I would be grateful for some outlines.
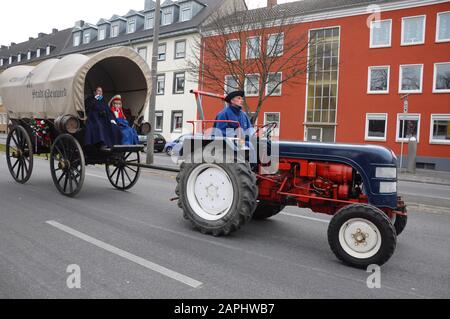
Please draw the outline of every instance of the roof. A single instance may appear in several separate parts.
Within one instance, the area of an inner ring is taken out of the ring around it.
[[[153,38],[153,29],[149,29],[145,30],[143,25],[136,32],[121,34],[117,37],[111,39],[110,37],[100,41],[93,41],[88,44],[81,44],[78,46],[74,47],[72,41],[68,42],[67,47],[63,50],[62,54],[67,54],[90,51],[98,51],[104,48],[129,42],[130,41],[136,41]],[[168,25],[160,27],[160,33],[163,38],[165,34],[169,34],[175,32],[180,32],[193,29],[198,29],[199,27],[211,13],[215,11],[223,2],[223,0],[196,0],[196,2],[203,4],[205,7],[196,15],[190,20],[182,22],[178,22]],[[145,11],[141,11],[142,14]],[[151,10],[147,10],[146,12]]]
[[[262,16],[268,21],[279,18],[305,15],[331,11],[350,9],[356,7],[365,7],[372,4],[380,4],[407,1],[410,0],[303,0],[276,5],[270,8],[266,7],[250,10],[224,17],[224,21],[227,21],[228,25],[240,24],[244,21],[256,21],[253,19],[261,19]]]
[[[0,57],[6,58],[10,56],[16,56],[20,53],[25,53],[29,51],[29,50],[34,51],[38,49],[43,49],[50,45],[54,47],[54,48],[49,55],[41,54],[41,57],[37,58],[36,57],[31,60],[32,62],[36,61],[45,60],[49,58],[55,57],[59,55],[71,37],[72,27],[64,30],[55,32],[50,34],[43,35],[39,38],[35,38],[28,41],[22,43],[16,44],[5,49],[0,49]],[[12,66],[23,64],[15,62],[11,65],[7,64],[2,66],[0,70],[5,69]],[[29,62],[28,60],[22,62]]]

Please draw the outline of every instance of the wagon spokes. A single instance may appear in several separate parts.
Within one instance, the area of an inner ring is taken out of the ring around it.
[[[107,176],[111,184],[116,188],[120,190],[127,190],[133,187],[136,183],[139,178],[140,174],[140,168],[136,165],[140,163],[140,157],[139,152],[125,152],[118,155],[111,164],[106,164],[106,170]]]
[[[9,132],[6,143],[6,155],[8,168],[15,181],[23,184],[27,182],[31,176],[33,165],[33,148],[30,136],[23,126],[17,125]]]
[[[78,141],[72,136],[68,134],[64,134],[57,137],[51,149],[50,164],[51,172],[53,181],[59,192],[68,197],[73,197],[79,193],[83,185],[85,173],[85,163],[84,154]]]

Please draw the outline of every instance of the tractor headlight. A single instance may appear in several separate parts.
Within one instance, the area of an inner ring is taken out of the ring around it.
[[[397,178],[397,168],[393,167],[378,167],[377,166],[375,176],[376,174],[376,178],[390,178],[394,179]]]
[[[397,191],[397,182],[380,182],[380,188],[379,192],[382,193],[396,193]]]

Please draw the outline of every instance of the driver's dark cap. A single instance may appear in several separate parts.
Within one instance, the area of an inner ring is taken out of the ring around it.
[[[234,98],[239,96],[244,98],[245,96],[245,92],[243,91],[235,91],[230,93],[226,96],[225,100],[227,103],[231,103],[231,100]]]

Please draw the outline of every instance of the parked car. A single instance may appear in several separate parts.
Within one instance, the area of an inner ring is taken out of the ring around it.
[[[182,148],[184,139],[188,136],[190,136],[193,134],[184,134],[179,137],[171,142],[168,142],[165,146],[164,151],[167,155],[171,156],[175,154],[179,154]]]
[[[157,152],[161,152],[165,149],[166,141],[164,137],[160,134],[158,133],[154,133],[154,151]],[[139,143],[143,145],[147,146],[147,136],[145,135],[139,135]],[[145,153],[146,149],[146,147],[144,150]]]

